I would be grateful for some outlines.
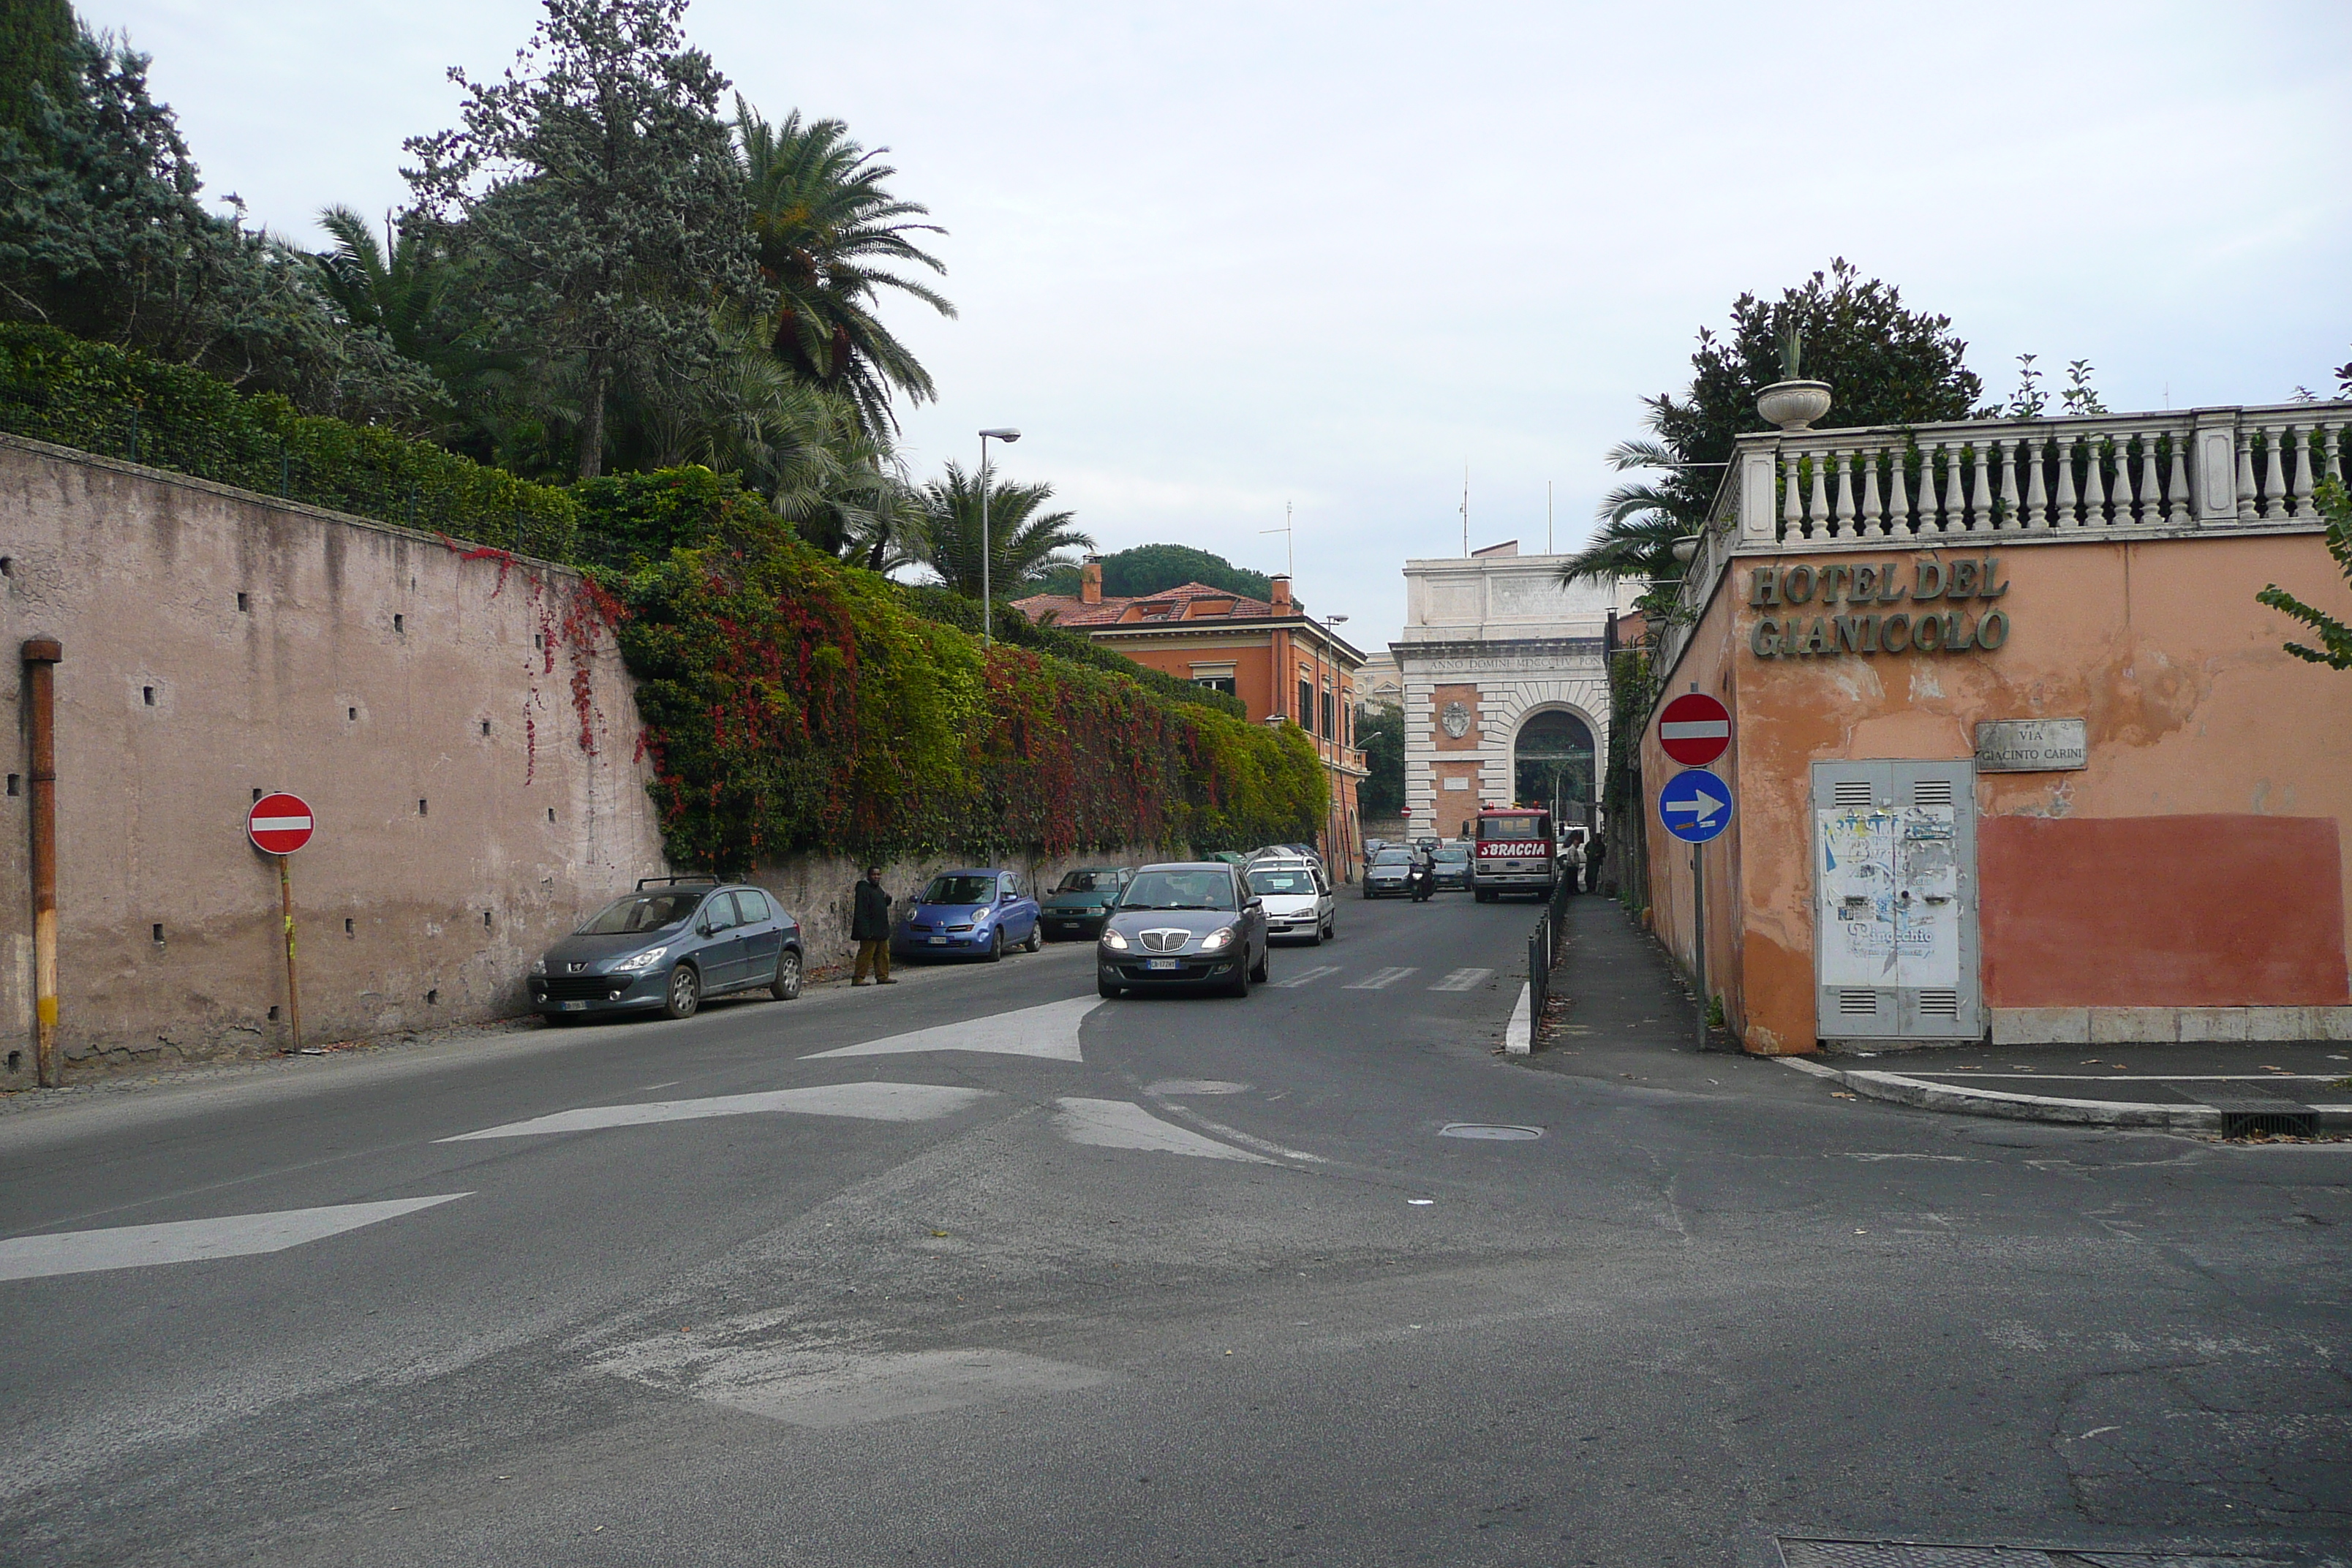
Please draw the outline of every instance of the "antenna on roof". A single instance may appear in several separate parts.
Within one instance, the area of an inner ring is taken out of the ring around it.
[[[1547,555],[1554,553],[1553,521],[1553,494],[1554,481],[1547,480]]]
[[[1286,536],[1286,574],[1295,579],[1295,557],[1292,536],[1292,503],[1286,500],[1286,521],[1282,528],[1261,531],[1262,536],[1278,532]]]
[[[1465,458],[1463,496],[1460,509],[1463,529],[1463,546],[1465,557],[1470,557],[1468,510],[1469,486],[1469,464]]]

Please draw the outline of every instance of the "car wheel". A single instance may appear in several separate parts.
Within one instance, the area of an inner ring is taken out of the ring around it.
[[[1227,987],[1226,994],[1238,998],[1245,998],[1249,995],[1252,977],[1245,954],[1244,959],[1236,964],[1234,977]]]
[[[1247,978],[1257,983],[1266,983],[1270,976],[1271,948],[1270,943],[1263,950],[1256,965],[1247,971]]]
[[[1123,994],[1123,988],[1114,984],[1108,981],[1102,979],[1098,976],[1097,986],[1099,995],[1106,999],[1118,999]]]
[[[1324,929],[1322,934],[1325,941],[1336,941],[1336,910]]]
[[[1022,945],[1024,951],[1030,953],[1034,953],[1040,951],[1043,945],[1042,924],[1034,924],[1030,932]]]
[[[775,975],[771,987],[772,995],[777,1000],[787,1001],[799,998],[803,988],[803,967],[801,954],[786,949],[780,956]]]
[[[1001,963],[1005,953],[1006,944],[1003,927],[1000,925],[994,929],[992,939],[991,949],[987,956],[989,963]]]
[[[680,963],[671,973],[664,1004],[664,1016],[673,1019],[682,1019],[692,1016],[698,1010],[700,998],[700,984],[698,974],[691,965]]]

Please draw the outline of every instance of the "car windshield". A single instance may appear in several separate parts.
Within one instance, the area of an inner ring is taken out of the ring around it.
[[[1547,837],[1548,820],[1540,816],[1530,815],[1501,817],[1482,817],[1478,823],[1478,837],[1483,840],[1522,840],[1539,839]]]
[[[1467,848],[1458,846],[1449,846],[1439,848],[1435,853],[1435,861],[1448,863],[1467,861],[1470,858]]]
[[[685,921],[709,889],[689,891],[641,892],[616,900],[578,930],[578,934],[611,935],[656,931]]]
[[[1055,892],[1093,892],[1112,890],[1116,886],[1117,871],[1108,868],[1083,868],[1067,871],[1055,889]]]
[[[1260,869],[1250,873],[1249,883],[1253,891],[1262,896],[1312,895],[1316,890],[1311,872],[1302,868]]]
[[[1146,871],[1139,875],[1127,890],[1119,907],[1129,910],[1230,910],[1235,908],[1233,878],[1223,870]]]
[[[1397,847],[1391,847],[1379,850],[1373,860],[1374,866],[1406,866],[1410,864],[1412,858],[1410,850]]]
[[[995,879],[992,875],[948,875],[936,876],[921,893],[919,901],[928,904],[949,905],[974,905],[991,902],[994,899]]]

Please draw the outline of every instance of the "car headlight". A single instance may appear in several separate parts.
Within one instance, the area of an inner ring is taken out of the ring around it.
[[[529,973],[533,976],[545,976],[549,971],[546,959],[541,957],[531,963]]]
[[[652,948],[621,960],[612,966],[614,973],[642,972],[652,967],[667,955],[668,949],[666,945]]]
[[[1203,937],[1201,944],[1202,952],[1213,952],[1221,950],[1230,944],[1235,933],[1234,928],[1229,926],[1212,932]]]
[[[1127,951],[1130,947],[1128,940],[1120,933],[1115,930],[1106,927],[1101,938],[1102,944],[1116,951]]]

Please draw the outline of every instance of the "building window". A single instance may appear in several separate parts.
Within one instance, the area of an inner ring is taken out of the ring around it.
[[[1193,684],[1209,689],[1237,696],[1237,679],[1233,676],[1195,677]]]
[[[1321,695],[1320,719],[1321,731],[1327,738],[1335,733],[1334,695],[1326,689]]]
[[[1312,686],[1307,679],[1302,679],[1297,682],[1297,720],[1300,724],[1311,731],[1314,723]]]

